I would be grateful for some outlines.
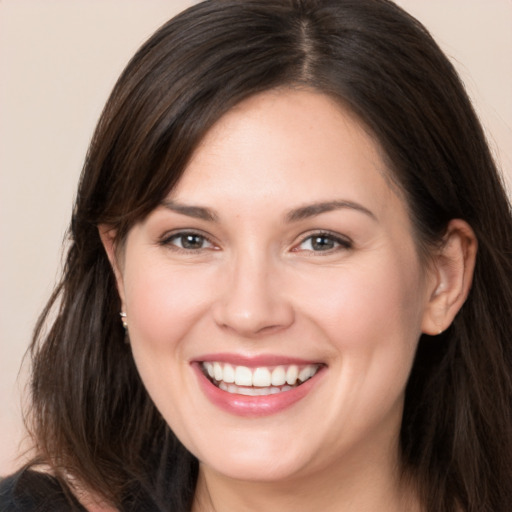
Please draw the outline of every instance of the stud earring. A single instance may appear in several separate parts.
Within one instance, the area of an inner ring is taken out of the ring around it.
[[[123,327],[125,330],[126,331],[128,327],[127,320],[126,321],[127,316],[125,312],[120,312],[119,314],[121,318],[121,320]]]

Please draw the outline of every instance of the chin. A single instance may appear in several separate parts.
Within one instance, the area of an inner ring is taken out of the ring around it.
[[[303,473],[304,467],[308,466],[297,460],[281,460],[274,454],[268,457],[264,457],[259,454],[257,456],[253,454],[243,458],[237,457],[236,456],[226,459],[222,464],[217,461],[213,464],[206,462],[203,463],[203,468],[212,470],[226,478],[251,482],[281,482],[289,480]]]

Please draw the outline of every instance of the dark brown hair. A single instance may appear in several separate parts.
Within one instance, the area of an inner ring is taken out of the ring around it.
[[[197,145],[213,123],[238,102],[261,91],[284,86],[306,86],[333,96],[353,110],[380,142],[393,173],[408,202],[420,247],[428,247],[440,239],[450,218],[465,219],[476,232],[479,248],[473,287],[467,301],[449,329],[437,338],[422,336],[407,390],[401,437],[403,471],[416,481],[426,511],[504,512],[512,507],[512,222],[510,207],[479,123],[453,67],[421,24],[388,0],[212,0],[194,6],[167,23],[144,44],[124,70],[104,110],[90,146],[80,182],[70,230],[70,245],[63,277],[37,325],[33,344],[32,425],[39,455],[63,480],[68,474],[115,504],[128,503],[138,493],[150,493],[163,510],[189,510],[197,476],[197,462],[173,435],[150,400],[138,376],[118,315],[120,304],[113,274],[98,234],[98,224],[110,224],[116,231],[119,245],[132,226],[153,210],[175,185]]]

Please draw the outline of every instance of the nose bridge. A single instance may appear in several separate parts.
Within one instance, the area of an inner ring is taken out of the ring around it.
[[[218,325],[236,332],[240,335],[249,337],[279,330],[289,326],[293,321],[293,307],[279,286],[280,279],[278,279],[280,271],[279,265],[269,252],[250,244],[236,252],[226,266],[226,277],[221,294],[214,308],[215,319]]]

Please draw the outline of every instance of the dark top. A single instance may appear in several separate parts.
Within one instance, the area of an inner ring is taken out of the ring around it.
[[[15,474],[0,481],[0,512],[87,512],[70,492],[61,485],[57,479],[50,475],[26,469]]]
[[[28,469],[23,469],[18,472],[0,481],[0,512],[87,512],[86,508],[82,506],[67,487],[62,485],[56,478],[48,474]],[[168,503],[158,505],[156,499],[146,490],[137,485],[123,502],[120,512],[159,512],[170,509]]]

